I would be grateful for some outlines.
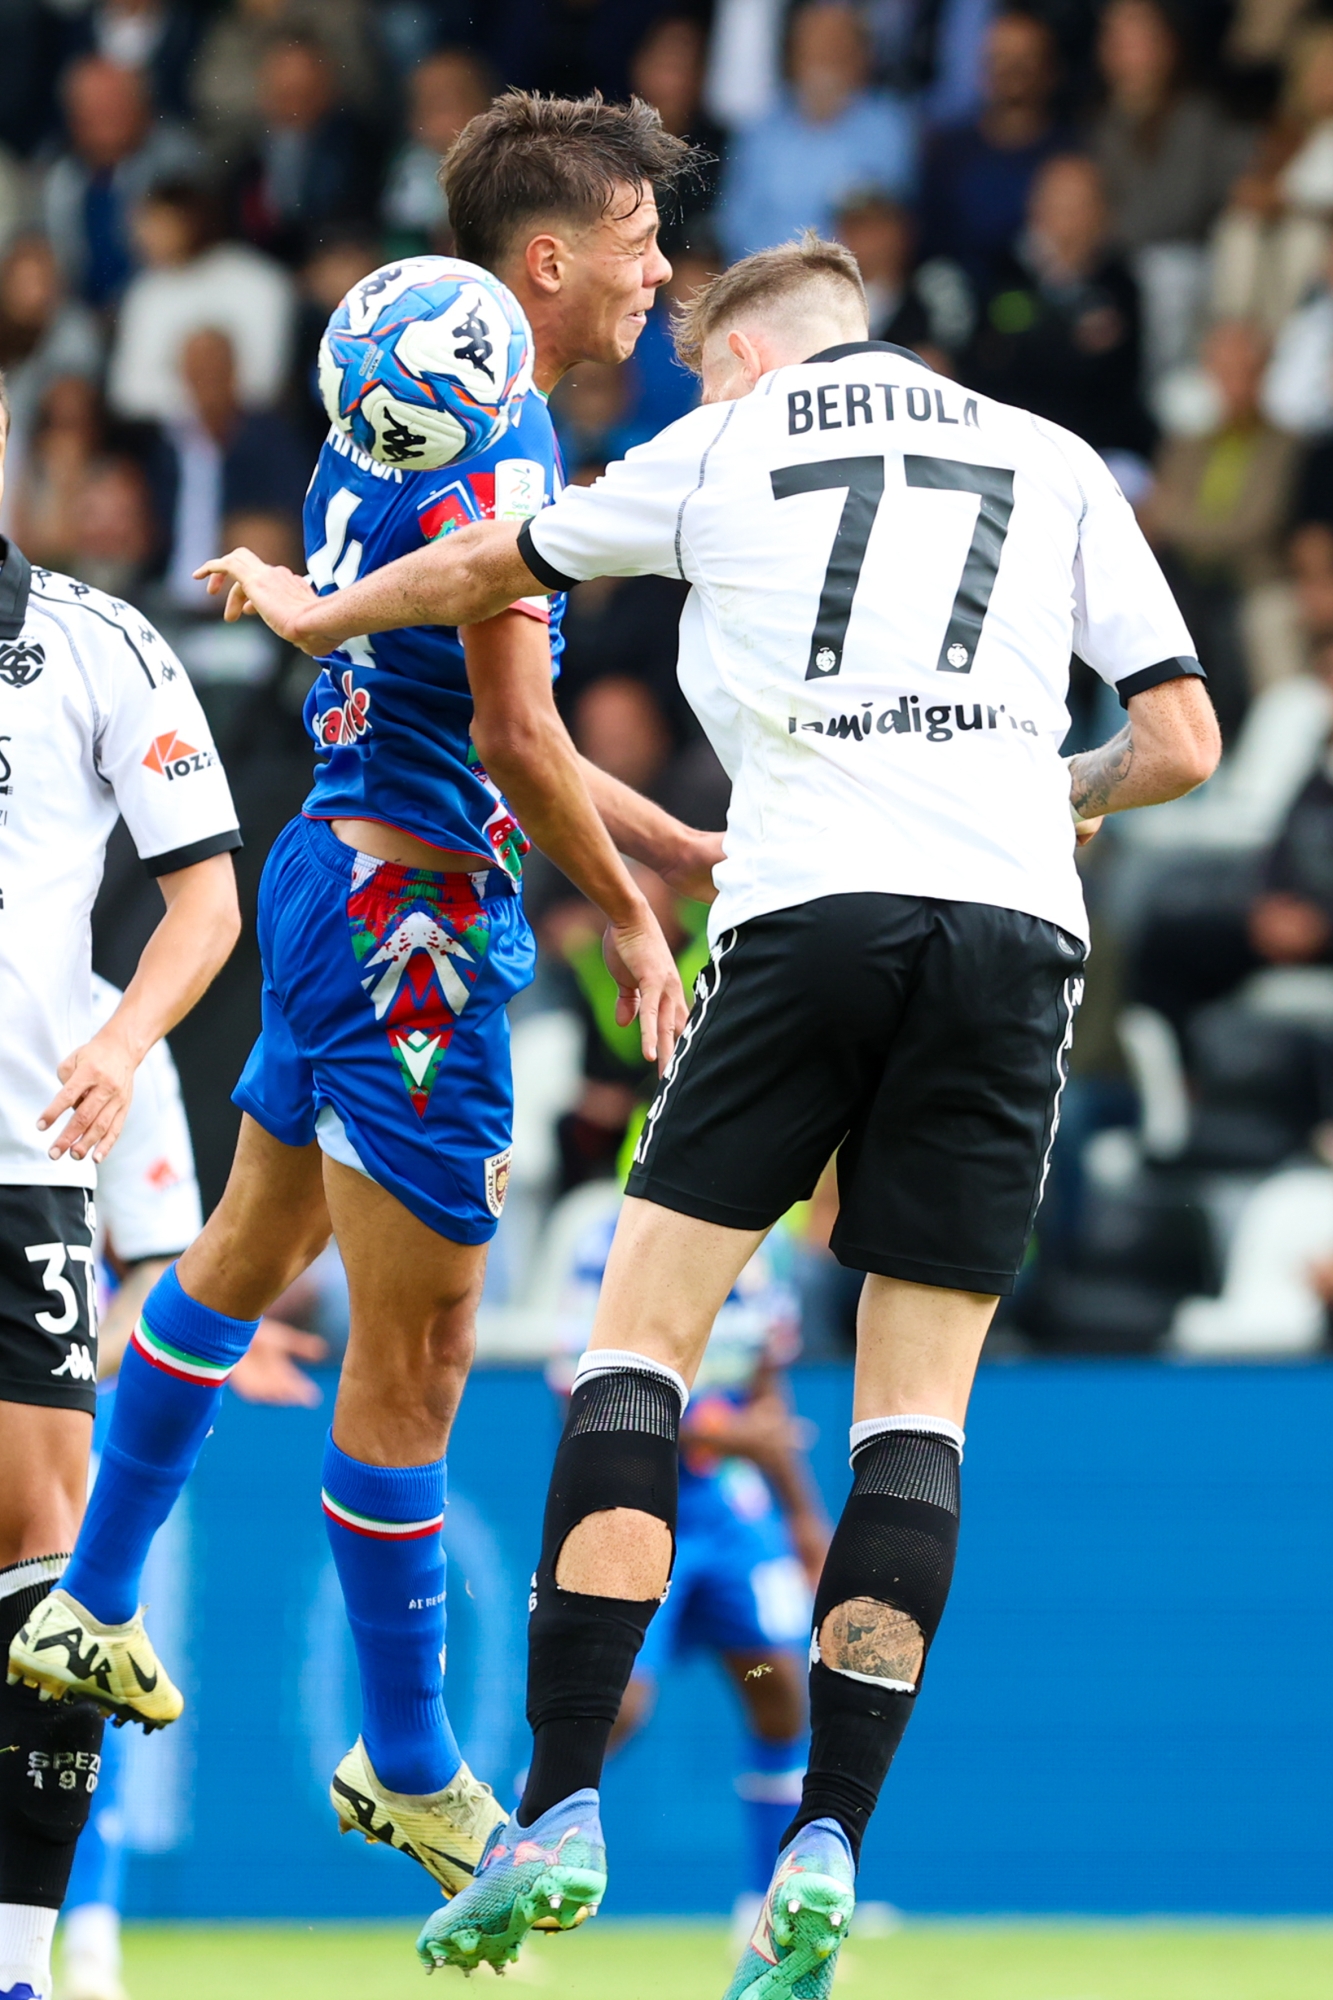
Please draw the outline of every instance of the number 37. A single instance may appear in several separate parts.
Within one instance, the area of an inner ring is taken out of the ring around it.
[[[805,676],[807,681],[839,674],[850,615],[875,517],[884,491],[884,458],[868,455],[775,469],[771,473],[772,491],[777,502],[813,491],[846,488],[846,496],[824,577]],[[903,455],[908,487],[973,492],[981,498],[976,523],[936,662],[938,672],[969,673],[993,589],[1014,503],[1012,470],[928,456]]]

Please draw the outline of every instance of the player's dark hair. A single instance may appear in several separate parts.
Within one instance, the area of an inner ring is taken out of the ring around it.
[[[593,225],[608,213],[618,184],[664,194],[695,170],[699,150],[664,129],[657,111],[637,97],[624,104],[606,104],[598,91],[577,100],[510,90],[467,124],[441,167],[441,177],[459,255],[494,271],[521,232],[539,220],[558,219]]]
[[[752,308],[770,302],[793,300],[803,295],[834,287],[859,303],[862,312],[867,311],[864,286],[855,257],[843,244],[819,237],[813,230],[807,230],[801,238],[752,254],[701,285],[672,312],[672,330],[676,351],[683,365],[696,374],[700,372],[703,347],[711,333],[726,321],[734,322]]]

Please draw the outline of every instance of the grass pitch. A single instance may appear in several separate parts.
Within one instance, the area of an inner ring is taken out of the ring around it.
[[[921,1924],[881,1937],[850,1939],[836,1985],[843,2000],[1092,2000],[1328,2000],[1333,1991],[1333,1925],[1001,1924]],[[359,2000],[471,2000],[491,1989],[486,1971],[465,1988],[455,1973],[443,1972],[428,1987],[413,1955],[411,1925],[298,1927],[145,1925],[127,1931],[125,1977],[132,2000]],[[542,1993],[546,2000],[718,2000],[730,1976],[733,1956],[722,1926],[603,1923],[569,1937],[534,1937],[498,1994]]]

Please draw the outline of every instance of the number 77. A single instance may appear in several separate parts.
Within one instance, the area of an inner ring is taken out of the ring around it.
[[[846,496],[829,557],[811,639],[805,679],[827,678],[840,673],[847,630],[871,532],[884,491],[884,461],[881,456],[867,455],[774,469],[769,476],[777,502],[806,492],[846,488]],[[975,492],[980,498],[977,520],[936,662],[937,672],[970,673],[1014,505],[1012,470],[928,456],[904,454],[905,477],[908,487]]]

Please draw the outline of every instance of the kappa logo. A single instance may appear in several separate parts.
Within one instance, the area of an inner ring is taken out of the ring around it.
[[[152,741],[141,763],[147,768],[173,781],[212,766],[216,760],[212,751],[201,751],[191,746],[173,730],[161,734]]]
[[[64,1361],[50,1372],[53,1377],[65,1377],[72,1381],[96,1381],[97,1370],[88,1346],[82,1343],[71,1343],[69,1351]]]
[[[487,1206],[493,1216],[499,1219],[503,1211],[511,1170],[512,1148],[485,1160],[485,1190]]]
[[[45,653],[43,644],[7,641],[0,644],[0,681],[17,688],[29,685],[39,676],[45,663]]]

